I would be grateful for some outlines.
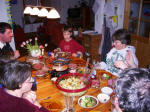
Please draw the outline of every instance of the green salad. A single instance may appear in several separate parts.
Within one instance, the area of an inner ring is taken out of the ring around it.
[[[80,103],[82,107],[86,108],[89,107],[93,107],[96,103],[95,99],[91,97],[87,96],[83,96]]]

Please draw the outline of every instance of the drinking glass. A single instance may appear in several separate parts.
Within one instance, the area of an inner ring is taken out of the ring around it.
[[[74,108],[73,107],[73,99],[75,99],[71,96],[66,95],[65,98],[65,107],[66,107],[64,111],[62,112],[73,112]]]
[[[111,97],[111,112],[117,112],[117,111],[115,107],[115,97],[117,96],[114,95],[112,96]]]

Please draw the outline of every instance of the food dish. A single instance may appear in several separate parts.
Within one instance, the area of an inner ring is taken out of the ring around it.
[[[83,96],[78,99],[78,103],[81,107],[86,108],[93,108],[97,106],[98,104],[98,99],[95,97],[90,95],[87,95]]]
[[[69,67],[67,65],[64,65],[60,66],[53,66],[52,69],[58,71],[63,71],[67,69]]]
[[[101,87],[101,92],[108,95],[111,95],[113,91],[110,87],[103,87],[102,89]]]
[[[85,67],[86,61],[80,58],[76,58],[78,59],[74,59],[69,63],[72,63],[77,65],[77,67]]]
[[[64,65],[65,64],[69,64],[70,59],[60,58],[53,60],[52,63],[54,65],[58,65],[59,64]]]
[[[38,70],[43,68],[44,67],[44,63],[40,62],[36,63],[35,63],[32,65],[35,70]]]
[[[59,101],[55,99],[49,99],[47,100],[42,100],[40,103],[41,105],[47,109],[52,112],[62,112],[60,111],[64,108],[63,107],[60,101]]]
[[[41,77],[46,75],[45,71],[41,70],[37,70],[34,74],[35,74],[35,76]]]
[[[88,89],[91,85],[91,80],[87,78],[89,77],[86,75],[83,79],[83,74],[77,73],[67,73],[69,74],[65,74],[57,78],[56,82],[56,86],[64,95],[71,96],[80,96],[84,94]],[[64,85],[66,86],[62,86],[61,81],[68,81],[68,79],[70,80],[74,80],[73,78],[77,79],[78,80],[76,85],[76,81],[75,81],[71,82],[72,83],[71,85],[74,86],[76,87],[71,87],[70,85],[70,82],[66,82],[67,84]],[[84,79],[86,80],[81,80]]]
[[[88,68],[85,69],[85,67],[78,67],[77,69],[77,73],[86,74],[90,74],[91,70]]]
[[[101,103],[106,103],[110,98],[110,96],[106,94],[102,93],[100,93],[100,95],[99,93],[97,97],[98,99]]]
[[[69,58],[70,57],[70,53],[68,52],[58,52],[56,54],[58,59],[59,58]]]

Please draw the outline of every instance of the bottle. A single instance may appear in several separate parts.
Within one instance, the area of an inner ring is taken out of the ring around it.
[[[38,90],[37,89],[37,84],[36,79],[37,78],[33,77],[34,81],[32,85],[32,86],[31,90],[34,91]]]
[[[94,66],[93,68],[90,75],[91,76],[92,84],[93,89],[94,88],[98,88],[100,85],[100,81],[98,77],[98,75]]]

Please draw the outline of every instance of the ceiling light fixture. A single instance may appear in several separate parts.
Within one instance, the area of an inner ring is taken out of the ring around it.
[[[24,14],[37,15],[39,17],[46,17],[50,19],[55,19],[60,18],[60,16],[56,9],[52,7],[48,7],[38,6],[27,6],[24,11]]]
[[[39,12],[38,16],[41,17],[46,17],[48,13],[48,10],[47,9],[43,7]]]
[[[24,14],[30,14],[32,12],[32,8],[29,6],[27,6],[24,10]]]
[[[53,19],[60,18],[60,16],[56,9],[52,8],[54,9],[51,9],[47,15],[47,18],[52,18]]]
[[[39,7],[34,7],[30,13],[30,15],[38,15],[40,11],[38,8]]]

